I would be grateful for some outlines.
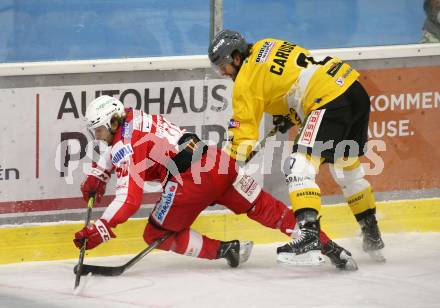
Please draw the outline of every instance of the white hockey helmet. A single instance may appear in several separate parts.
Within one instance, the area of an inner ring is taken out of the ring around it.
[[[89,129],[94,129],[98,127],[103,126],[110,130],[111,128],[111,119],[115,116],[123,117],[125,113],[124,110],[124,106],[121,101],[115,98],[105,95],[104,95],[97,98],[91,102],[87,108],[85,116],[87,123]]]

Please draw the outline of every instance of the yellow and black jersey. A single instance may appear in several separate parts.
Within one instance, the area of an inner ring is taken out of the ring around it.
[[[237,160],[245,160],[258,139],[258,127],[264,112],[273,115],[289,115],[294,123],[298,125],[305,119],[310,112],[323,106],[342,94],[359,76],[358,72],[336,57],[312,57],[310,51],[286,41],[268,38],[258,41],[253,45],[250,55],[244,62],[234,82],[232,103],[233,109],[233,117],[229,124],[229,142],[225,149]]]

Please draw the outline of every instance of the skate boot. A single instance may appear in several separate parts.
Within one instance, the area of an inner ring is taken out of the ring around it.
[[[338,245],[333,241],[329,240],[322,248],[321,253],[329,258],[332,264],[336,266],[336,268],[343,270],[352,271],[356,271],[358,268],[357,264],[350,252]]]
[[[233,268],[237,267],[241,264],[247,261],[251,253],[253,246],[253,241],[242,241],[234,240],[225,242],[222,241],[219,249],[217,253],[217,259],[222,258],[226,259],[229,266]]]
[[[364,251],[368,253],[373,260],[380,262],[385,262],[386,260],[383,255],[382,250],[385,246],[383,240],[382,240],[380,231],[378,227],[377,222],[375,215],[370,215],[365,218],[359,221],[361,228],[363,236],[363,243],[362,247]]]
[[[324,259],[321,253],[321,249],[322,247],[319,236],[320,232],[320,225],[319,220],[313,219],[315,220],[302,220],[298,222],[298,229],[296,233],[297,237],[291,242],[277,248],[277,262],[281,264],[296,265],[318,265],[324,262]]]

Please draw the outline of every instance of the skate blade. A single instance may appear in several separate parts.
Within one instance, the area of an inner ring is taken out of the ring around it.
[[[277,254],[277,263],[285,265],[304,266],[315,266],[320,265],[324,263],[324,258],[320,251],[314,250],[306,253],[297,255],[293,253],[288,253],[284,252]]]
[[[343,267],[343,270],[348,271],[356,271],[358,270],[358,266],[356,262],[353,260],[347,260],[347,264],[346,262],[344,269]]]
[[[356,271],[358,270],[358,266],[354,259],[353,258],[349,258],[351,259],[348,259],[346,264],[345,265],[344,270],[349,271]]]
[[[253,242],[251,241],[242,241],[244,242],[240,242],[240,254],[239,258],[240,260],[240,264],[241,264],[247,261],[249,258],[253,248]]]
[[[382,263],[386,262],[386,258],[384,256],[382,250],[375,250],[371,251],[367,251],[367,252],[372,259],[377,262]]]
[[[344,253],[343,254],[342,256],[341,254],[341,258],[347,261],[343,268],[341,268],[342,270],[351,271],[356,271],[358,270],[358,266],[355,260],[350,256]]]

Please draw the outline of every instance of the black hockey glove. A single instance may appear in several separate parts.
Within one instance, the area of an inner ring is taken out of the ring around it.
[[[273,122],[274,126],[278,127],[278,129],[282,134],[286,133],[289,129],[295,125],[291,120],[289,116],[287,115],[273,115]]]

